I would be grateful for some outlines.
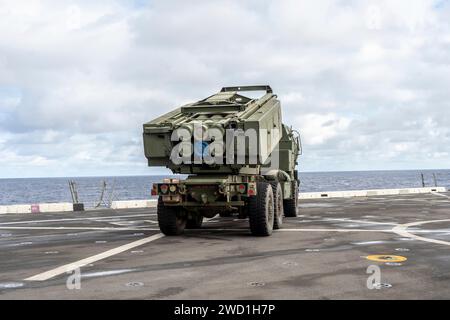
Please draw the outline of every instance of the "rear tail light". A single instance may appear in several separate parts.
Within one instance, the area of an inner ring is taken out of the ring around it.
[[[153,196],[157,196],[158,194],[157,189],[157,185],[153,185],[151,192],[152,197]]]
[[[164,184],[160,186],[160,191],[164,194],[166,194],[168,192],[169,186],[165,184]]]
[[[242,194],[246,193],[246,185],[242,184],[241,184],[239,185],[238,186],[238,192]]]
[[[255,196],[256,194],[256,184],[254,183],[250,183],[248,184],[247,195],[250,196]]]

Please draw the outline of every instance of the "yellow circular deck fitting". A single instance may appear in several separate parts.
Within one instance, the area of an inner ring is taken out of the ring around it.
[[[402,262],[407,260],[407,258],[402,256],[390,255],[370,255],[365,258],[372,261],[383,262]]]

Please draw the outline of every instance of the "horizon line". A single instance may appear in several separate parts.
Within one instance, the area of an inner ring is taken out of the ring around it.
[[[13,179],[50,179],[73,178],[93,178],[116,177],[141,177],[164,176],[187,176],[190,174],[176,174],[170,173],[168,174],[146,174],[114,175],[91,175],[69,176],[41,176],[19,177],[0,177],[0,180]],[[384,172],[407,171],[434,171],[446,171],[450,170],[450,168],[446,169],[441,168],[439,169],[384,169],[362,170],[341,170],[309,171],[299,171],[299,174],[304,173],[340,173],[363,172]]]

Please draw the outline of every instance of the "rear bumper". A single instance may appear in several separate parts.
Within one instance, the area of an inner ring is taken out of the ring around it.
[[[214,181],[180,181],[176,179],[167,179],[160,183],[154,183],[152,190],[152,195],[161,197],[163,202],[167,205],[173,205],[189,207],[209,207],[240,206],[245,205],[245,199],[256,194],[256,183],[252,182],[242,182]]]
[[[223,195],[237,195],[247,197],[256,195],[256,183],[249,182],[233,183],[216,183],[212,184],[198,183],[174,182],[162,183],[157,183],[153,184],[152,193],[153,196],[164,196],[187,195],[190,191],[194,189],[202,191],[203,190],[207,191],[213,189],[219,193]]]
[[[231,206],[236,207],[243,206],[245,205],[245,201],[233,201],[225,202],[217,201],[210,203],[204,204],[197,202],[165,202],[166,207],[167,206],[172,206],[193,207],[200,208],[205,207],[203,208],[212,207],[229,207]]]

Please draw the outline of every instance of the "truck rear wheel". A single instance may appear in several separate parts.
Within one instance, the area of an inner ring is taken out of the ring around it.
[[[275,181],[270,183],[271,184],[274,196],[274,224],[273,229],[276,230],[281,228],[283,221],[284,212],[283,199],[283,195],[281,186],[279,182]]]
[[[203,216],[199,214],[197,214],[198,215],[194,215],[192,218],[188,219],[190,218],[187,219],[186,228],[189,229],[198,229],[202,227],[203,220]]]
[[[285,217],[297,217],[298,213],[298,185],[297,181],[294,181],[294,198],[284,200],[284,213]]]
[[[269,236],[272,234],[274,223],[274,198],[272,188],[270,184],[265,182],[259,182],[257,185],[257,195],[249,198],[248,203],[248,211],[251,233],[256,236]]]
[[[176,207],[165,206],[160,196],[158,200],[157,213],[158,217],[158,221],[161,232],[167,236],[172,236],[181,235],[184,231],[187,221],[186,217],[182,215],[182,208]]]

